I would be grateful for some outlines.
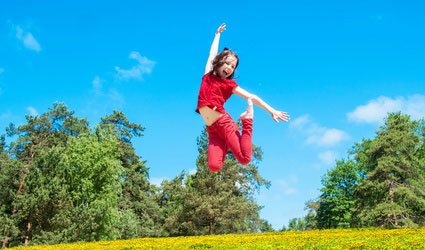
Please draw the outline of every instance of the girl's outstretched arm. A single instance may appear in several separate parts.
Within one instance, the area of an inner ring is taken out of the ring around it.
[[[212,62],[216,55],[217,55],[218,51],[219,42],[220,38],[220,34],[225,30],[226,26],[226,24],[224,23],[222,24],[221,24],[215,33],[215,36],[212,44],[211,47],[208,60],[207,61],[205,69],[205,74],[210,72],[212,69]]]
[[[267,103],[257,96],[252,94],[238,86],[233,91],[233,93],[246,99],[248,98],[252,98],[254,104],[255,104],[270,113],[270,114],[275,121],[278,122],[281,120],[285,122],[288,122],[290,118],[288,114],[285,112],[276,110],[269,105]]]

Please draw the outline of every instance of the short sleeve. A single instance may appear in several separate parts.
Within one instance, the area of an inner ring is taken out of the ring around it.
[[[228,80],[228,85],[227,83],[229,90],[230,91],[232,92],[234,88],[235,88],[239,85],[233,80]]]

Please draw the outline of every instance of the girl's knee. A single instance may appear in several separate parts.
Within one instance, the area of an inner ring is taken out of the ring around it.
[[[210,164],[209,162],[208,166],[210,171],[216,173],[214,172],[219,172],[222,168],[222,164]]]
[[[246,156],[248,157],[245,157],[241,159],[239,159],[239,162],[240,164],[245,166],[245,165],[249,164],[251,160],[251,156]]]

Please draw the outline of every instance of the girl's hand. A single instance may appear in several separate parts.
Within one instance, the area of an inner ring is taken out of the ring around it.
[[[216,32],[216,34],[219,34],[223,32],[223,30],[224,32],[226,28],[226,24],[224,23],[220,25]]]
[[[281,120],[285,122],[288,122],[290,118],[290,117],[286,112],[280,111],[279,111],[276,110],[271,113],[272,117],[275,121],[276,122],[278,123],[280,119]]]

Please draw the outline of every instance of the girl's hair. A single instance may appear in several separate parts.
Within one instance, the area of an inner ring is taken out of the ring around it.
[[[231,55],[232,56],[234,56],[237,60],[235,68],[233,72],[227,79],[233,79],[235,71],[239,63],[239,59],[237,54],[231,50],[227,48],[224,48],[223,51],[222,51],[217,55],[216,56],[212,62],[212,68],[213,66],[212,72],[217,74],[218,69],[225,63],[227,57]]]

